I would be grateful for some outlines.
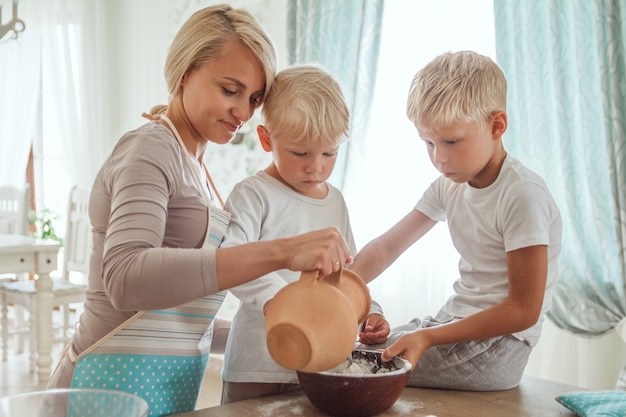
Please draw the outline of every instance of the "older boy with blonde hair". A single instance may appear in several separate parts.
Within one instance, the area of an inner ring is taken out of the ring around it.
[[[393,329],[383,354],[384,361],[401,354],[415,366],[407,385],[480,391],[511,389],[519,383],[532,348],[539,339],[544,314],[550,306],[552,288],[559,278],[557,261],[561,247],[562,222],[559,210],[543,180],[506,152],[501,140],[508,123],[506,111],[506,79],[499,67],[489,58],[473,52],[443,53],[417,73],[411,85],[408,101],[408,114],[425,145],[432,163],[442,175],[434,181],[411,211],[392,228],[365,246],[357,255],[351,268],[369,282],[381,273],[410,246],[424,235],[439,221],[447,221],[453,243],[460,255],[459,277],[453,286],[454,293],[435,316],[412,320],[409,324]]]
[[[272,161],[268,167],[236,185],[224,206],[232,215],[223,246],[237,245],[244,242],[281,238],[330,226],[337,226],[354,254],[356,250],[346,205],[341,192],[327,182],[333,170],[340,145],[347,137],[350,117],[339,84],[327,73],[317,66],[304,65],[290,67],[278,73],[262,109],[264,124],[257,129],[262,149],[272,153]],[[233,320],[226,348],[223,376],[222,403],[226,403],[299,389],[296,372],[281,367],[272,359],[266,347],[263,308],[282,287],[300,278],[297,272],[281,270],[262,277],[248,284],[230,289],[242,302]],[[390,328],[377,303],[373,303],[366,325],[372,328],[373,337],[362,338],[380,343],[385,341]]]

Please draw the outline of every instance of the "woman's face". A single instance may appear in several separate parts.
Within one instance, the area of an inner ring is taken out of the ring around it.
[[[229,142],[243,123],[250,119],[263,98],[265,86],[265,75],[264,68],[252,52],[246,47],[234,41],[225,44],[221,56],[216,59],[207,62],[200,67],[187,73],[182,80],[182,104],[193,129],[204,138],[217,144],[223,144]]]

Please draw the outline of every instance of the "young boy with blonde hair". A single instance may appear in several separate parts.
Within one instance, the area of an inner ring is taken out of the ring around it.
[[[561,247],[562,222],[559,210],[543,180],[504,150],[502,139],[508,123],[506,111],[506,79],[499,67],[489,58],[473,52],[465,51],[440,55],[418,72],[410,88],[407,113],[425,144],[432,163],[442,175],[433,182],[410,212],[389,230],[365,246],[357,255],[351,268],[368,282],[381,273],[410,246],[424,235],[439,221],[447,221],[453,243],[460,255],[458,280],[454,283],[454,293],[435,316],[412,320],[409,324],[393,329],[384,347],[383,359],[387,360],[396,355],[404,356],[415,366],[407,385],[465,390],[503,390],[515,387],[520,381],[530,353],[540,335],[543,317],[550,305],[552,288],[559,278],[557,261]]]
[[[269,167],[235,185],[224,207],[232,216],[222,247],[237,245],[244,242],[281,238],[334,225],[341,231],[354,255],[356,250],[345,201],[340,191],[327,182],[333,170],[340,145],[347,137],[350,117],[339,84],[325,71],[315,66],[304,65],[290,67],[278,73],[262,109],[264,123],[257,130],[262,148],[273,155]],[[264,307],[282,287],[299,279],[299,273],[287,270],[280,270],[230,290],[241,302],[232,324],[226,347],[223,377],[222,403],[226,403],[299,389],[296,372],[281,367],[272,359],[267,349],[265,338]],[[374,301],[365,325],[369,327],[367,334],[361,334],[361,341],[384,342],[390,329],[379,307]],[[337,262],[336,269],[343,265]]]

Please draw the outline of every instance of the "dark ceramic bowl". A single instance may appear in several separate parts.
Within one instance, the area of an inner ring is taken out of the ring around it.
[[[317,373],[310,373],[297,371],[299,382],[304,392],[313,405],[322,411],[332,416],[341,417],[367,417],[376,415],[386,410],[394,404],[403,391],[411,371],[411,363],[404,359],[396,356],[391,362],[382,362],[380,358],[382,352],[372,351],[354,350],[352,354],[353,361],[366,367],[367,372],[344,373],[340,370],[347,368],[347,363],[329,371]]]

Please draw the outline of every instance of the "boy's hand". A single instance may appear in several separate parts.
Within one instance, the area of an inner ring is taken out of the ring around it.
[[[412,369],[414,369],[417,363],[423,354],[430,346],[425,337],[426,335],[422,330],[418,330],[404,335],[382,352],[381,359],[384,361],[389,361],[396,356],[400,356],[409,361],[412,365]]]
[[[363,326],[363,330],[359,335],[359,342],[363,344],[370,345],[384,343],[387,339],[390,332],[390,326],[386,319],[382,316],[378,314],[371,314],[366,320]]]

